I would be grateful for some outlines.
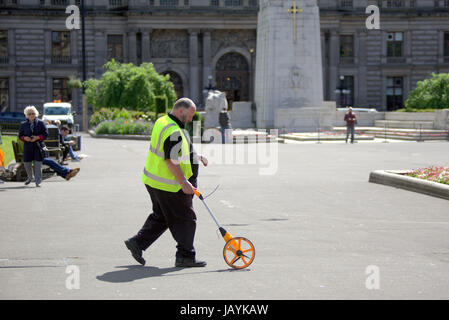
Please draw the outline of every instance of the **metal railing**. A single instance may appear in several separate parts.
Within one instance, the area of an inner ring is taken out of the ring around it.
[[[128,0],[109,0],[109,8],[113,9],[115,8],[119,8],[128,6]]]
[[[71,56],[52,56],[52,60],[51,58],[52,64],[70,64],[71,62]]]

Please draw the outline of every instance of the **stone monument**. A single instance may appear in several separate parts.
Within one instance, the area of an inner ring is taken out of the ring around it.
[[[257,128],[283,128],[304,131],[315,131],[319,127],[324,130],[330,129],[332,125],[332,111],[323,103],[322,61],[319,10],[315,0],[260,0],[260,9],[258,17],[255,93],[255,100],[257,108]]]
[[[219,127],[219,123],[218,118],[219,118],[219,114],[223,108],[228,109],[228,104],[225,93],[217,90],[209,91],[206,99],[205,108],[206,113],[205,116],[205,120],[204,124],[205,128],[212,128]]]

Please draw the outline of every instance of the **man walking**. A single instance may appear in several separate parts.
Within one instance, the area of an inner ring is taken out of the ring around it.
[[[350,106],[349,109],[348,113],[345,114],[344,120],[346,123],[347,128],[346,141],[347,144],[349,136],[351,133],[351,143],[354,143],[354,136],[355,128],[355,124],[357,120],[356,116],[353,112],[352,106],[351,108]]]
[[[133,237],[125,241],[126,247],[130,250],[132,255],[142,266],[146,263],[141,254],[168,229],[177,243],[175,267],[205,267],[207,262],[195,260],[196,253],[193,245],[196,226],[196,217],[193,207],[193,201],[194,189],[197,185],[198,167],[198,159],[207,167],[207,159],[195,153],[187,132],[183,129],[186,123],[192,122],[196,107],[193,101],[187,98],[182,98],[175,102],[173,109],[171,113],[158,119],[155,124],[152,132],[150,148],[142,177],[143,182],[151,198],[153,210],[138,233]]]

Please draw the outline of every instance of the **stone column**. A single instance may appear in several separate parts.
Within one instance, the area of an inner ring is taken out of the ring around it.
[[[144,29],[142,32],[142,62],[149,62],[151,59],[151,48],[150,50],[151,42],[151,37],[152,29]]]
[[[9,29],[8,32],[8,52],[9,64],[11,65],[15,65],[16,57],[15,35],[15,29]]]
[[[45,64],[47,65],[51,64],[51,54],[52,56],[51,50],[51,30],[47,29],[44,33],[44,51],[45,57],[44,55]]]
[[[190,93],[190,97],[195,103],[199,103],[199,76],[198,41],[198,30],[189,30],[189,56],[190,72],[189,77]]]
[[[16,104],[16,75],[14,72],[9,78],[9,95],[10,111],[24,111],[22,110],[18,110],[18,106]]]
[[[78,53],[78,30],[74,30],[70,31],[70,38],[71,44],[70,42],[71,60],[71,64],[73,65],[77,65],[79,60]]]
[[[128,31],[128,61],[134,64],[135,66],[137,63],[137,49],[136,30],[134,29],[130,29],[132,30]]]
[[[404,52],[405,52],[406,63],[408,64],[412,63],[413,54],[412,49],[412,31],[410,30],[408,30],[404,32],[404,44],[405,48]]]
[[[438,56],[437,54],[438,60],[438,64],[443,64],[444,62],[444,30],[438,30]],[[441,66],[438,66],[438,72],[440,67]]]
[[[97,78],[101,76],[103,72],[102,67],[106,61],[107,41],[107,35],[105,35],[104,31],[95,31],[95,39],[94,43],[95,53],[95,77]]]
[[[326,50],[327,50],[326,46],[325,35],[326,35],[325,31],[321,31],[321,43],[322,63],[323,69],[322,67],[323,75],[323,96],[324,100],[327,100],[328,99],[327,90],[328,81],[326,76],[328,72],[326,64]]]
[[[381,64],[386,64],[387,62],[387,33],[385,30],[381,30],[381,36],[380,34],[381,40],[381,51],[380,55],[381,59]]]
[[[203,85],[208,87],[209,81],[208,77],[212,75],[212,67],[211,62],[212,64],[211,51],[211,31],[206,29],[203,33]]]
[[[328,86],[330,100],[335,101],[339,98],[335,91],[338,85],[339,77],[338,73],[339,67],[338,68],[339,60],[339,35],[338,31],[333,30],[330,32],[329,51],[329,88]]]
[[[354,80],[356,85],[358,89],[355,93],[355,104],[362,106],[367,106],[368,102],[367,101],[367,76],[366,78],[367,70],[366,64],[367,62],[367,53],[366,46],[367,34],[366,30],[362,29],[357,32],[358,42],[357,58],[358,64],[358,78]]]

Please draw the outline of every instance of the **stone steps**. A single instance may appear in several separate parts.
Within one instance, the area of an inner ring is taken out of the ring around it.
[[[432,121],[426,121],[396,120],[376,120],[375,123],[375,127],[385,127],[389,128],[406,129],[418,129],[422,127],[422,129],[433,129],[434,127],[434,122]]]
[[[424,129],[408,129],[388,128],[385,132],[385,128],[377,127],[372,127],[370,128],[356,128],[356,131],[368,135],[373,135],[379,139],[389,139],[411,141],[444,140],[449,140],[448,132],[444,130]]]

